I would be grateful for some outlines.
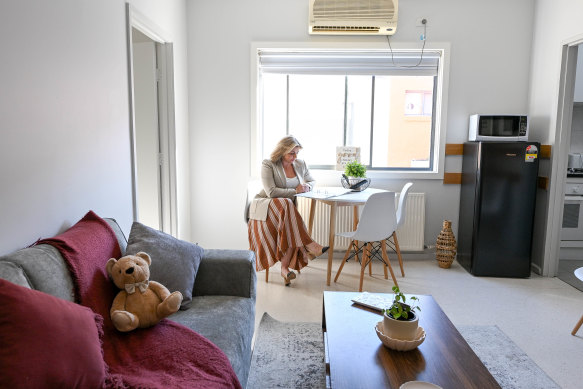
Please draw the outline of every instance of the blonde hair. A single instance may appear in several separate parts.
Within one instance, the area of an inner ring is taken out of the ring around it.
[[[270,158],[272,162],[276,162],[280,160],[284,155],[292,151],[296,146],[302,148],[302,146],[296,138],[290,135],[281,139],[277,144],[275,148],[272,152]]]

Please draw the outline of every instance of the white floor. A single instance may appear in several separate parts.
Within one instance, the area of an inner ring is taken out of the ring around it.
[[[405,255],[405,278],[401,277],[396,258],[390,258],[401,290],[409,294],[428,294],[433,296],[444,311],[455,325],[496,325],[511,339],[559,385],[564,389],[583,389],[583,326],[576,337],[571,335],[571,331],[583,313],[583,293],[556,278],[541,277],[533,274],[530,279],[517,279],[474,277],[467,272],[455,261],[450,269],[439,268],[435,260],[425,255]],[[272,268],[266,284],[264,271],[258,273],[256,328],[264,311],[280,321],[295,321],[322,322],[322,295],[324,290],[343,291],[358,291],[359,273],[358,263],[351,261],[346,264],[336,284],[333,280],[340,263],[341,253],[335,253],[339,258],[334,259],[331,286],[325,287],[327,257],[323,256],[311,262],[309,267],[304,269],[290,287],[285,287],[279,272],[279,263]],[[391,293],[392,280],[384,280],[381,264],[377,261],[373,265],[373,277],[365,273],[363,291]]]

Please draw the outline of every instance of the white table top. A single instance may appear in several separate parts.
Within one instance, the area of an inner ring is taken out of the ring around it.
[[[370,196],[375,193],[386,192],[388,191],[382,189],[368,188],[362,191],[353,191],[339,187],[316,187],[313,191],[297,194],[297,196],[302,197],[322,200],[335,202],[358,203],[365,203]]]

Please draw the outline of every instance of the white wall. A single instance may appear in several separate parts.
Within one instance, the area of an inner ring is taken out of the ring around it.
[[[308,1],[270,0],[220,0],[192,1],[187,2],[190,103],[192,211],[192,239],[207,248],[248,248],[247,232],[243,217],[246,184],[249,173],[250,129],[250,66],[250,44],[255,41],[324,42],[350,41],[355,42],[386,42],[386,37],[316,37],[308,35]],[[467,140],[467,122],[470,114],[480,112],[522,113],[527,111],[527,103],[533,15],[533,0],[496,0],[487,2],[460,0],[417,0],[400,2],[398,33],[391,38],[393,42],[410,42],[418,48],[421,30],[415,26],[415,19],[425,17],[428,21],[427,37],[429,42],[449,42],[451,46],[449,89],[447,119],[447,143],[460,143]],[[444,185],[439,180],[415,180],[412,192],[426,192],[426,244],[434,245],[444,219],[451,219],[457,232],[460,187],[456,185]],[[405,181],[391,180],[375,180],[375,187],[400,190]],[[446,172],[461,172],[461,157],[451,156],[446,159]]]
[[[563,44],[568,40],[583,33],[583,26],[580,19],[583,14],[583,2],[568,0],[536,0],[532,58],[530,76],[529,111],[532,138],[546,144],[554,145],[555,141],[557,113],[559,97],[559,82],[561,62],[561,52]],[[563,201],[552,196],[550,192],[539,190],[537,200],[537,211],[535,217],[535,225],[533,259],[533,263],[538,266],[545,275],[553,275],[555,270],[553,265],[555,255],[549,251],[549,245],[545,245],[546,239],[551,233],[551,223],[547,224],[555,216],[553,212],[554,207],[553,200]],[[551,161],[542,159],[538,174],[550,177],[553,185],[552,166],[558,164],[558,156],[569,151],[553,148]],[[547,256],[545,261],[545,251]]]
[[[3,0],[0,4],[0,35],[4,37],[0,76],[0,255],[30,244],[40,237],[50,237],[76,222],[90,209],[102,216],[116,217],[127,234],[132,221],[132,211],[126,34],[126,17],[125,2],[121,0],[92,1],[88,0]],[[188,142],[187,122],[185,1],[181,0],[160,2],[153,0],[134,0],[136,7],[167,32],[175,42],[176,68],[177,131],[182,144]],[[182,148],[179,153],[181,186],[188,188],[188,153]],[[178,203],[185,215],[181,234],[190,235],[189,200],[185,194]]]

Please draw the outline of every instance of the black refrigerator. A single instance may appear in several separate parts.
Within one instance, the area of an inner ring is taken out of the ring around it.
[[[463,151],[462,178],[458,235],[458,262],[474,276],[510,277],[524,278],[530,276],[531,252],[540,146],[538,142],[465,142]]]

